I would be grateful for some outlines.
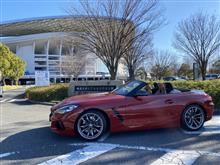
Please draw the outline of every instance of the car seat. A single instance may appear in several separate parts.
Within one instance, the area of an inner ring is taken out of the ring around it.
[[[164,82],[166,93],[169,93],[174,89],[171,83],[166,82],[165,84]]]
[[[159,87],[157,83],[155,81],[153,84],[154,88],[152,90],[152,94],[155,94],[159,89]]]

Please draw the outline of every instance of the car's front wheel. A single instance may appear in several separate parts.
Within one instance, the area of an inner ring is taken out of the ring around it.
[[[89,140],[95,140],[99,138],[106,130],[106,124],[107,126],[106,120],[104,116],[101,112],[93,110],[86,112],[80,116],[78,120],[77,121],[77,131],[80,136],[84,139]]]
[[[190,105],[186,107],[182,114],[181,119],[183,128],[191,131],[195,131],[200,129],[203,125],[205,120],[205,117],[203,109],[199,106],[195,104],[191,105]]]

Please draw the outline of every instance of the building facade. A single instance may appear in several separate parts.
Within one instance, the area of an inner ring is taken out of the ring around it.
[[[21,78],[29,81],[29,79],[33,80],[35,76],[35,71],[48,71],[50,78],[52,82],[64,80],[61,79],[69,78],[62,69],[65,56],[67,56],[69,52],[69,48],[66,41],[69,36],[71,31],[71,40],[77,39],[78,35],[81,31],[79,26],[77,26],[77,19],[82,19],[84,18],[62,17],[52,17],[48,18],[43,18],[24,20],[17,21],[5,23],[0,24],[0,28],[2,29],[0,36],[1,36],[1,42],[7,45],[10,49],[10,50],[23,59],[26,63],[26,68],[24,77]],[[90,52],[82,53],[82,56],[85,56],[86,61],[84,67],[77,78],[81,79],[97,79],[102,77],[109,78],[110,76],[106,67],[100,59],[94,54]],[[122,78],[126,77],[126,71],[124,66],[120,63],[118,70],[118,77]],[[77,53],[80,49],[79,45],[72,44],[71,51]]]

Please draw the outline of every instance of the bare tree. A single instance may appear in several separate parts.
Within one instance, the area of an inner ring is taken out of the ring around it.
[[[219,59],[217,58],[216,58],[209,69],[209,73],[212,73],[217,74],[215,73],[220,74],[220,57]]]
[[[194,60],[194,61],[198,63],[202,77],[203,81],[205,78],[207,67],[210,57],[212,57],[217,51],[220,46],[220,21],[213,15],[208,15],[201,12],[198,13],[194,15],[193,15],[189,18],[179,23],[177,30],[175,33],[175,40],[173,44],[176,49],[186,54],[186,55],[191,56]]]
[[[101,59],[108,69],[111,76],[111,79],[115,79],[116,77],[118,66],[120,60],[123,56],[131,47],[134,42],[141,36],[147,33],[150,34],[163,24],[164,20],[159,9],[157,0],[122,0],[114,1],[116,0],[100,1],[98,0],[90,2],[87,0],[83,0],[85,1],[80,1],[81,7],[80,11],[75,8],[68,11],[71,15],[79,14],[85,16],[84,19],[79,19],[78,22],[79,26],[83,28],[82,30],[81,37],[85,40],[84,44],[87,50],[92,52]]]
[[[69,37],[67,41],[66,39],[65,42],[63,43],[64,47],[62,48],[66,50],[64,51],[65,55],[63,56],[62,57],[62,61],[61,66],[62,72],[64,75],[68,75],[70,78],[71,79],[72,77],[77,78],[82,71],[85,66],[86,62],[86,52],[82,50],[77,42],[72,40],[69,40]]]
[[[158,52],[155,52],[155,56],[154,54],[151,70],[151,73],[152,77],[153,77],[160,80],[163,78],[161,77],[168,76],[170,72],[170,69],[172,65],[174,62],[173,57],[171,53],[167,51],[162,51]]]
[[[192,78],[193,76],[193,71],[190,66],[190,65],[186,63],[182,63],[178,71],[178,76],[184,76],[188,78]]]
[[[144,67],[141,67],[137,69],[135,73],[135,77],[139,79],[145,80],[148,79],[148,73]]]
[[[172,59],[171,58],[171,62],[172,62],[169,67],[170,72],[173,76],[177,76],[178,75],[178,71],[181,66],[181,62],[179,61],[181,61],[180,57],[182,57],[177,55],[179,54],[174,54],[173,52],[169,52],[168,50],[168,55],[169,53]]]
[[[124,63],[128,70],[129,76],[129,80],[131,80],[135,79],[135,74],[138,69],[142,67],[144,63],[148,58],[152,57],[153,53],[153,49],[152,38],[149,34],[145,34],[147,35],[140,36],[133,44],[130,48],[125,54],[124,57]]]

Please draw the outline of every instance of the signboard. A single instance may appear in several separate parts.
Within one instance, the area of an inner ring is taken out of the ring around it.
[[[113,90],[117,87],[115,86],[75,86],[75,91],[78,92],[108,92]]]
[[[35,71],[35,85],[38,86],[46,86],[50,85],[50,83],[49,72],[47,71]]]

